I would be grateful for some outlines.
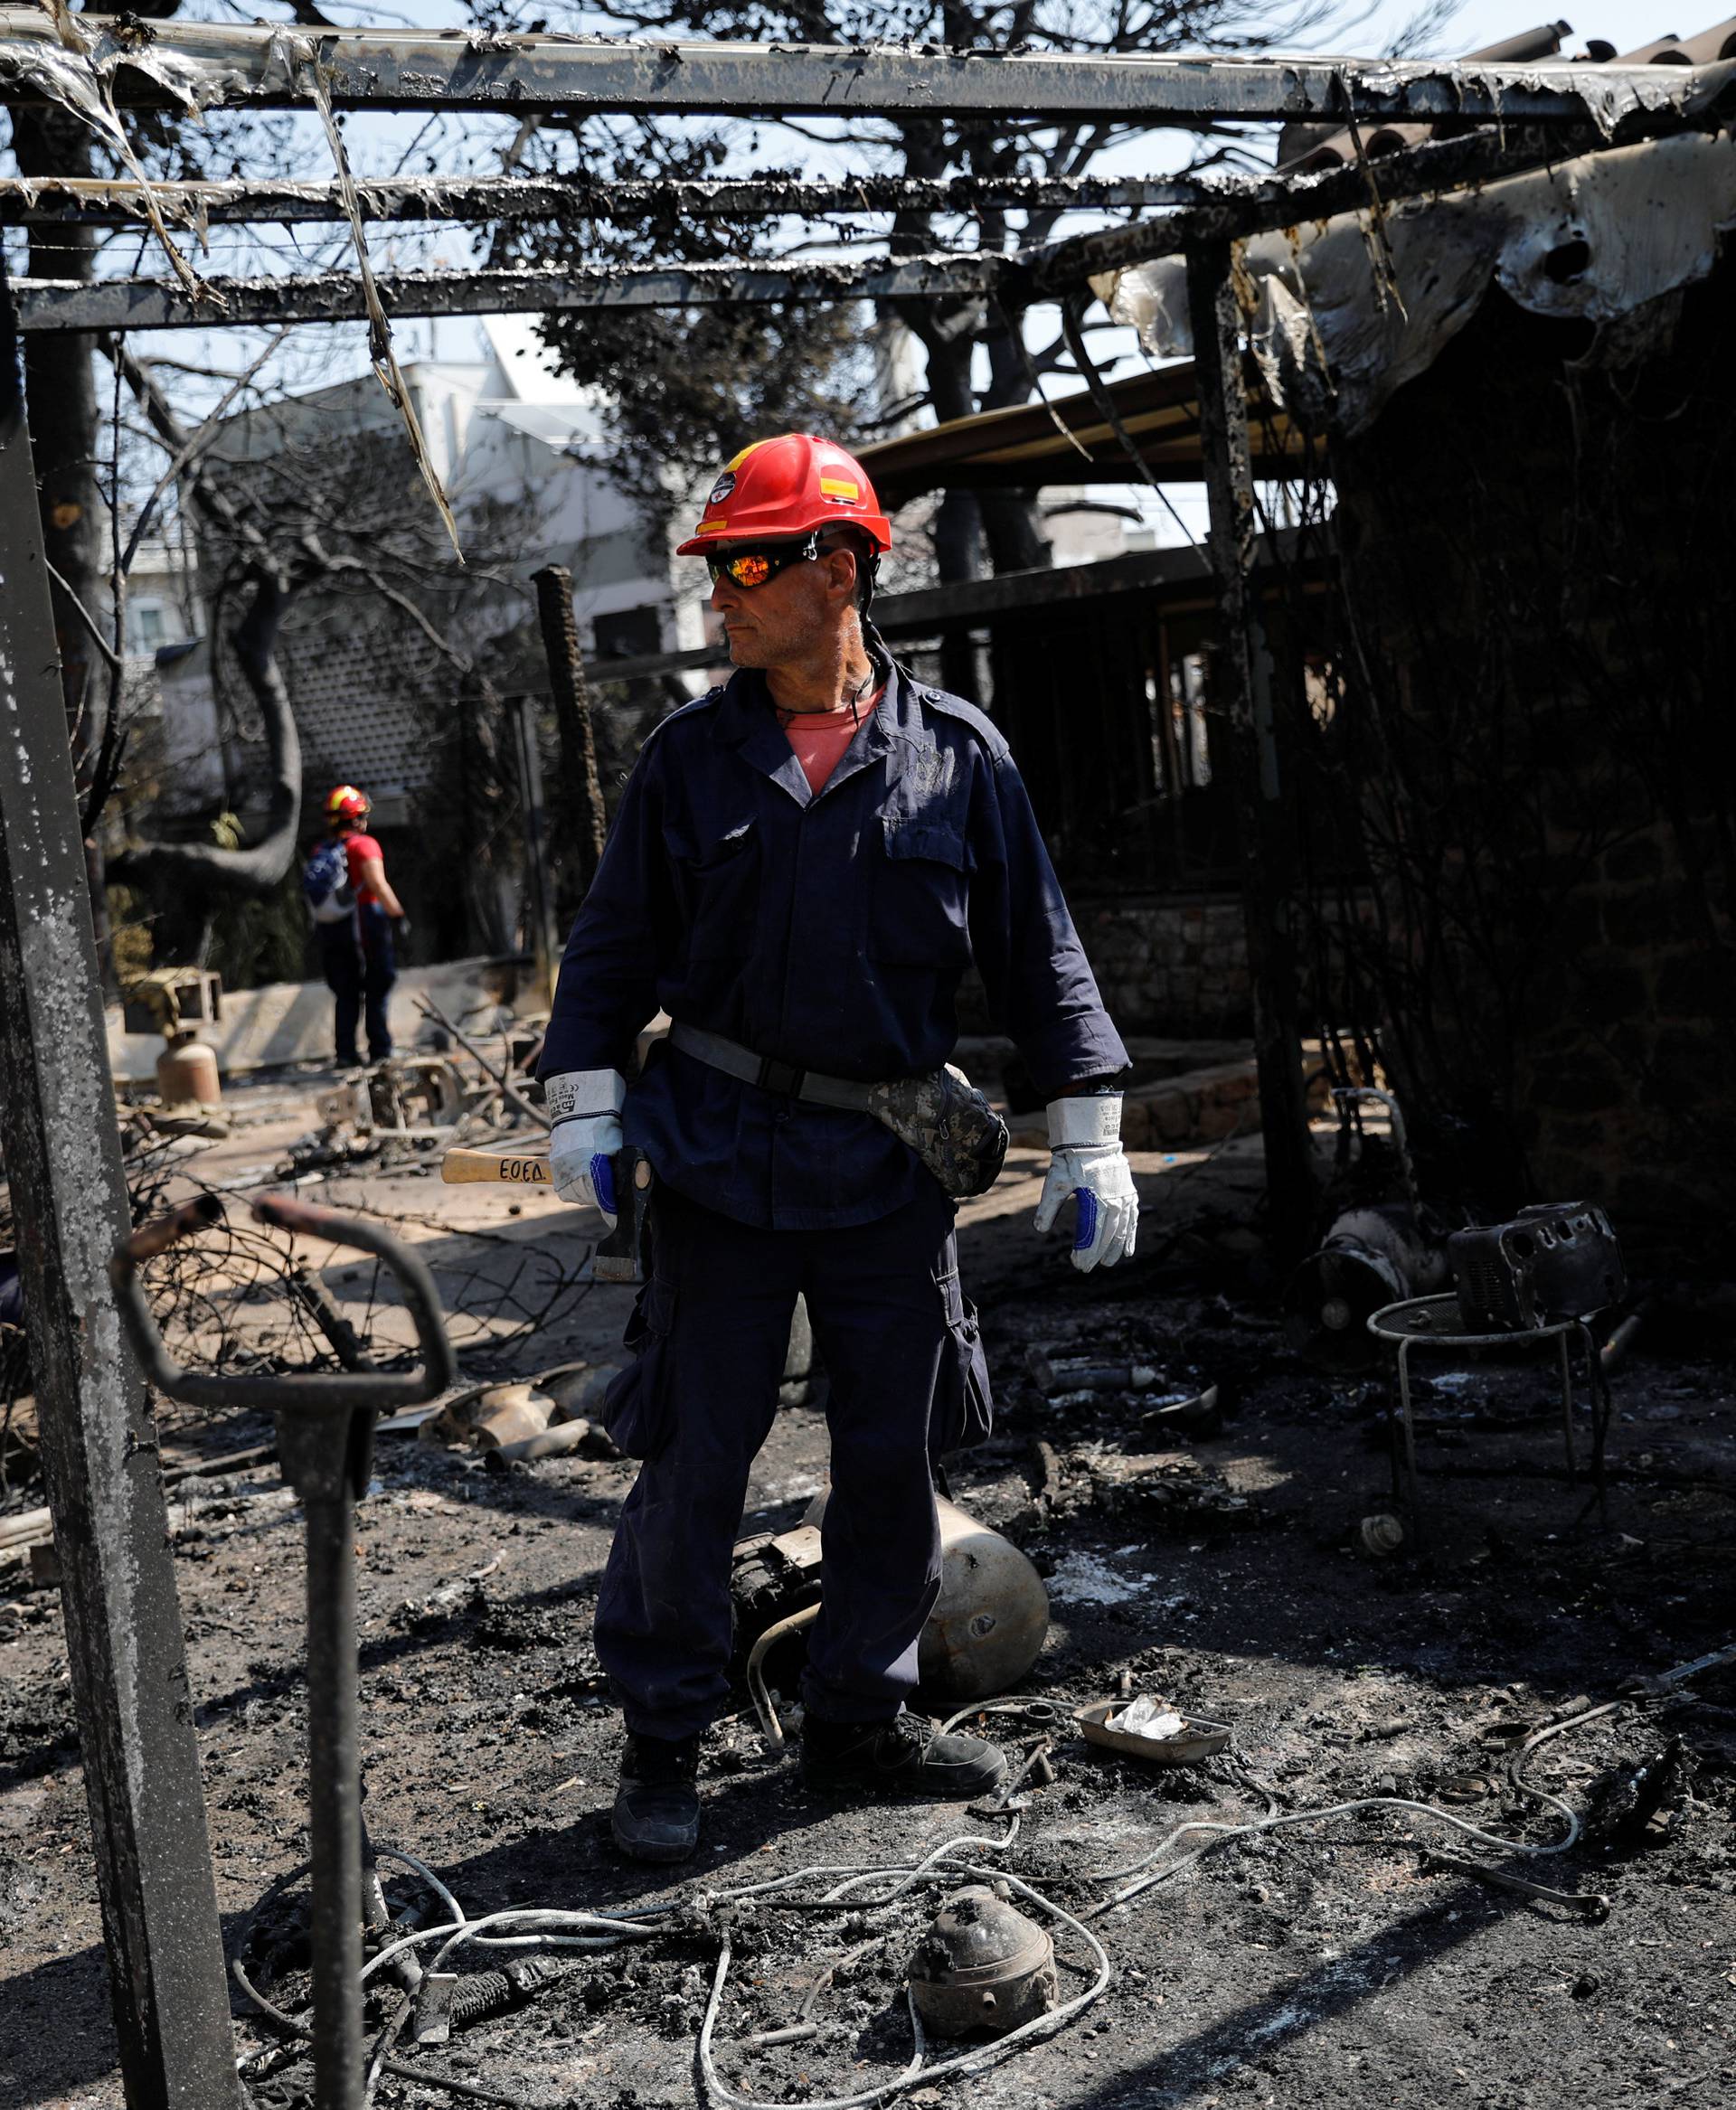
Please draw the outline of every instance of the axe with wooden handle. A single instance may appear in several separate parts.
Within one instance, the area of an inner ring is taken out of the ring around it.
[[[653,1180],[651,1163],[635,1148],[628,1145],[612,1158],[618,1210],[617,1224],[596,1248],[591,1271],[595,1280],[637,1284],[645,1280],[644,1258]],[[446,1184],[482,1182],[547,1187],[552,1183],[547,1154],[530,1152],[457,1147],[444,1153],[441,1161],[441,1178]]]
[[[448,1184],[481,1182],[547,1186],[552,1182],[546,1154],[460,1147],[448,1150],[441,1158],[441,1179]]]

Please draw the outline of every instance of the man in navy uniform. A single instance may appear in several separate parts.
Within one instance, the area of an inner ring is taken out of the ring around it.
[[[704,555],[736,672],[727,684],[666,717],[646,740],[564,956],[541,1067],[552,1115],[551,1175],[562,1199],[615,1211],[611,1160],[626,1142],[645,1154],[656,1174],[654,1266],[627,1332],[638,1359],[610,1397],[609,1430],[643,1465],[617,1530],[595,1615],[595,1645],[624,1710],[627,1738],[612,1824],[620,1849],[644,1860],[684,1860],[698,1839],[698,1745],[729,1693],[731,1558],[752,1460],[771,1427],[795,1299],[804,1292],[828,1378],[832,1489],[823,1521],[824,1605],[808,1637],[801,1761],[811,1787],[975,1800],[1005,1773],[995,1746],[938,1729],[904,1708],[940,1573],[931,1465],[944,1451],[986,1434],[987,1399],[974,1310],[960,1294],[952,1199],[911,1145],[866,1109],[868,1086],[939,1073],[954,1049],[956,988],[972,964],[1046,1098],[1052,1159],[1035,1222],[1041,1232],[1077,1197],[1076,1266],[1110,1265],[1133,1252],[1138,1204],[1118,1137],[1125,1048],[1104,1010],[1006,742],[978,710],[917,683],[893,662],[865,615],[890,529],[861,465],[832,442],[790,434],[748,447],[720,475],[686,553]],[[626,1083],[637,1034],[661,1007],[675,1023],[636,1083]]]

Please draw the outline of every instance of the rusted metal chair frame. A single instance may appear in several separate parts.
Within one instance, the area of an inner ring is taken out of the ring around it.
[[[173,1360],[152,1314],[139,1268],[145,1261],[222,1219],[222,1203],[207,1193],[138,1229],[115,1251],[109,1267],[118,1305],[146,1378],[165,1396],[194,1407],[269,1409],[274,1413],[283,1475],[302,1499],[307,1528],[307,1648],[314,2058],[317,2110],[361,2110],[363,2096],[362,2001],[363,1859],[358,1734],[354,1508],[370,1479],[374,1416],[430,1400],[455,1382],[456,1365],[435,1286],[425,1263],[376,1224],[285,1197],[263,1197],[252,1208],[259,1222],[373,1256],[391,1271],[414,1322],[421,1361],[409,1372],[324,1371],[249,1376],[193,1375]]]

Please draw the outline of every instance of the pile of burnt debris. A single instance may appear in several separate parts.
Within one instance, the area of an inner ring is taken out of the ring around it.
[[[426,991],[412,999],[420,1023],[419,1046],[347,1069],[315,1096],[316,1124],[268,1173],[293,1182],[365,1165],[380,1171],[413,1172],[429,1167],[440,1149],[523,1135],[536,1141],[550,1127],[535,1071],[547,1024],[547,1012],[517,1010],[509,1001],[512,984],[488,976],[466,989],[457,1020]],[[121,1088],[123,1146],[130,1158],[167,1144],[191,1145],[229,1139],[244,1117],[237,1113],[234,1076],[226,1096],[219,1051],[203,1037],[225,1019],[222,978],[208,969],[173,966],[134,976],[125,986],[122,1022],[127,1032],[161,1034],[164,1045],[155,1065],[155,1091],[138,1082]]]
[[[1358,1855],[1420,1903],[1475,1895],[1548,1924],[1512,1923],[1508,1969],[1554,1926],[1600,1936],[1599,1918],[1695,1865],[1713,1883],[1736,1778],[1716,1733],[1734,1650],[1710,1649],[1628,1695],[1621,1676],[1675,1654],[1624,1624],[1618,1672],[1495,1669],[1479,1604],[1527,1591],[1520,1622],[1638,1572],[1649,1552],[1597,1518],[1568,1546],[1574,1504],[1506,1554],[1332,1542],[1328,1521],[1364,1444],[1403,1445],[1395,1370],[1341,1370],[1297,1353],[1277,1297],[1232,1296],[1166,1264],[1161,1292],[1102,1283],[1005,1296],[985,1314],[1001,1412],[990,1443],[948,1461],[941,1595],[921,1647],[924,1704],[998,1737],[1013,1759],[1005,1787],[948,1829],[894,1833],[877,1818],[825,1813],[827,1845],[764,1863],[744,1858],[816,1823],[784,1757],[798,1709],[805,1630],[822,1593],[825,1379],[803,1312],[793,1331],[779,1420],[733,1570],[738,1700],[705,1742],[707,1791],[744,1790],[717,1836],[741,1858],[663,1898],[622,1897],[589,1805],[606,1786],[619,1730],[585,1618],[603,1543],[633,1474],[606,1435],[614,1354],[470,1382],[382,1423],[363,1519],[370,1823],[380,1835],[366,1889],[365,2018],[382,2106],[458,2080],[552,2105],[573,2062],[614,2053],[633,2074],[589,2098],[670,2101],[645,2076],[694,2039],[709,2100],[807,2101],[855,2088],[929,2100],[958,2068],[1043,2046],[1041,2082],[1087,2092],[1110,2039],[1161,2025],[1153,2002],[1205,1998],[1137,1904],[1211,1851],[1221,1954],[1240,1984],[1295,1955],[1290,1890],[1325,1937],[1348,1941],[1376,1906],[1338,1867]],[[231,1949],[260,2027],[244,2071],[252,2101],[303,2110],[311,1953],[307,1888],[292,1870],[260,1897]],[[245,1559],[261,1530],[295,1521],[268,1446],[176,1490],[170,1512],[197,1625],[230,1588],[266,1589]],[[273,1657],[250,1642],[243,1705],[201,1715],[236,1770],[212,1813],[227,1857],[268,1823],[305,1706],[299,1662],[286,1631]],[[1503,1347],[1443,1350],[1442,1385],[1420,1373],[1411,1429],[1435,1473],[1457,1430],[1553,1436],[1554,1399],[1522,1354],[1554,1323],[1547,1312]],[[45,1671],[20,1717],[68,1747]],[[1594,2002],[1618,1966],[1595,1955],[1566,1973]],[[495,1936],[596,1945],[486,1949],[467,1929]],[[823,1895],[794,1876],[811,1859],[829,1865]],[[344,1366],[316,1315],[297,1305],[333,1364]],[[190,1314],[209,1272],[177,1284]],[[1533,1667],[1554,1644],[1514,1643]],[[1448,1630],[1452,1656],[1418,1638]]]
[[[349,1073],[316,1100],[319,1126],[294,1145],[278,1169],[279,1177],[295,1178],[369,1163],[393,1172],[431,1168],[439,1153],[467,1145],[486,1145],[513,1136],[541,1144],[552,1126],[535,1075],[547,1017],[500,1014],[497,1050],[486,1050],[484,1030],[466,1031],[425,993],[414,1000],[429,1045],[426,1050],[392,1056]]]
[[[734,1575],[743,1708],[707,1738],[704,1779],[750,1788],[719,1842],[744,1856],[793,1825],[793,1857],[708,1870],[702,1884],[623,1900],[576,1833],[528,1832],[515,1859],[495,1772],[510,1766],[504,1746],[554,1738],[560,1775],[524,1805],[525,1821],[605,1780],[616,1721],[584,1630],[564,1600],[517,1602],[497,1561],[405,1601],[386,1625],[424,1653],[373,1677],[375,1697],[437,1700],[475,1762],[487,1852],[466,1879],[426,1795],[392,1798],[433,1829],[408,1842],[461,1899],[467,1920],[392,1853],[378,1861],[367,2027],[403,2079],[528,2082],[524,2100],[552,2101],[546,2079],[611,2048],[633,2077],[593,2099],[665,2103],[686,2069],[682,2039],[703,2046],[707,2100],[829,2100],[852,2089],[929,2102],[961,2058],[980,2068],[1045,2045],[1040,2085],[1087,2086],[1110,2030],[1163,2037],[1163,2004],[1201,1998],[1186,1958],[1210,1949],[1217,1969],[1242,1974],[1248,1953],[1290,1973],[1307,1965],[1297,1931],[1347,1942],[1395,1886],[1413,1909],[1507,1930],[1491,1968],[1514,1974],[1539,1944],[1577,1957],[1562,1980],[1574,2000],[1606,2002],[1627,1964],[1624,1930],[1646,1883],[1675,1884],[1728,1831],[1736,1774],[1671,1725],[1694,1683],[1736,1662],[1736,1648],[1676,1667],[1642,1691],[1460,1688],[1401,1670],[1349,1680],[1317,1671],[1287,1698],[1221,1648],[1138,1646],[1116,1671],[1095,1641],[1061,1653],[1028,1618],[1027,1574],[961,1511],[945,1523],[948,1572],[936,1619],[953,1637],[925,1636],[924,1699],[1002,1738],[1014,1762],[1005,1789],[915,1847],[882,1817],[826,1812],[824,1851],[776,1739],[791,1726],[797,1614],[817,1591],[818,1503],[804,1521],[741,1542]],[[306,1898],[293,1882],[265,1895],[237,1944],[243,1991],[295,2014],[309,1983]],[[468,1449],[412,1443],[393,1453],[415,1483],[399,1502],[486,1469]],[[255,2101],[298,2110],[309,2100],[289,2042],[260,2052],[244,2068]],[[1194,1898],[1139,1920],[1137,1900],[1212,1852],[1217,1874]],[[482,1951],[464,1925],[495,1935],[562,1932],[586,1954]],[[624,1485],[626,1467],[578,1452],[547,1462],[566,1485]],[[1167,1943],[1154,1931],[1203,1906],[1222,1926],[1219,1943]],[[537,1517],[537,1479],[489,1483]],[[814,1858],[827,1863],[821,1895],[793,1871]],[[1053,1534],[1071,1544],[1084,1513],[1055,1512]],[[1015,1419],[1049,1398],[1033,1385],[1018,1392]],[[1505,1921],[1467,1908],[1477,1892]],[[757,1650],[769,1695],[753,1691]]]

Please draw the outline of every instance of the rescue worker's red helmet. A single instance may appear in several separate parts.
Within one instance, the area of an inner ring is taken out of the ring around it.
[[[333,789],[326,800],[326,810],[331,818],[357,819],[364,818],[371,810],[370,803],[365,794],[354,786],[344,785]]]
[[[700,555],[717,543],[799,536],[827,527],[853,526],[866,532],[879,553],[892,549],[892,532],[867,476],[854,457],[834,442],[803,434],[790,434],[750,444],[730,460],[714,483],[693,535],[677,547],[677,555]]]

